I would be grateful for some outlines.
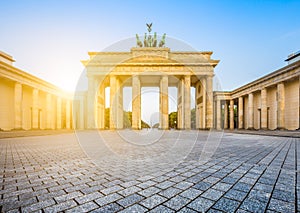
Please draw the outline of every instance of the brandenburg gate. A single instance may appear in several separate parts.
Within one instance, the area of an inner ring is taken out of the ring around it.
[[[156,32],[153,37],[151,34],[151,26],[147,25],[149,33],[145,38],[143,44],[139,39],[137,34],[137,46],[132,48],[129,52],[89,52],[90,59],[82,62],[86,68],[88,80],[86,119],[86,125],[88,129],[105,129],[105,98],[105,88],[110,86],[110,129],[123,129],[123,87],[132,86],[132,129],[141,129],[141,88],[159,86],[159,129],[169,129],[168,112],[168,87],[177,87],[177,129],[191,129],[191,87],[195,87],[196,129],[209,129],[213,128],[213,83],[214,69],[219,61],[211,59],[212,52],[174,52],[165,46],[165,33],[159,44],[156,38]]]

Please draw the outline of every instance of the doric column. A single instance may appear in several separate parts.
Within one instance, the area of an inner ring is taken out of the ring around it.
[[[138,76],[133,76],[132,81],[132,128],[135,129],[141,129],[141,91],[141,87],[140,80]]]
[[[207,76],[206,81],[206,93],[207,91],[206,100],[206,128],[209,129],[213,128],[213,77],[211,76]]]
[[[117,77],[116,92],[116,98],[117,98],[116,102],[117,106],[117,126],[116,124],[117,129],[123,129],[123,92],[122,83],[120,79],[118,78]]]
[[[96,108],[97,110],[96,103],[96,82],[94,78],[96,77],[92,76],[88,76],[88,85],[87,110],[87,128],[90,129],[95,129],[96,127],[95,118],[96,120]]]
[[[105,86],[103,82],[100,86],[98,94],[98,110],[97,114],[98,118],[97,120],[98,124],[98,128],[100,129],[104,129],[105,127]]]
[[[228,102],[229,101],[225,100],[224,107],[224,129],[228,129]]]
[[[206,86],[206,79],[204,78],[201,79],[202,86],[203,90],[202,88],[202,100],[203,102],[202,107],[203,105],[202,114],[202,129],[206,129],[207,128],[206,125],[206,91],[207,93]]]
[[[253,93],[249,93],[251,94],[248,94],[248,129],[253,129],[254,127],[254,111],[253,107],[254,109],[253,100]]]
[[[244,118],[243,113],[243,97],[239,97],[238,102],[238,127],[239,129],[243,129],[244,127],[243,122]]]
[[[66,107],[65,105],[66,109],[66,129],[70,129],[71,127],[71,116],[70,118],[71,114],[71,105],[70,100],[67,99],[66,102]]]
[[[266,129],[268,128],[267,111],[267,92],[266,88],[263,88],[261,91],[261,129]]]
[[[117,82],[117,77],[112,75],[110,77],[110,129],[116,129],[117,127],[117,106],[118,108],[117,99],[117,86],[116,88]]]
[[[196,83],[195,90],[195,105],[196,123],[196,129],[201,129],[202,127],[202,113],[201,113],[203,109],[202,103],[203,101],[202,92],[203,94],[203,87],[201,87],[201,82],[200,80]]]
[[[234,100],[230,100],[230,129],[233,130],[234,128]]]
[[[177,128],[179,129],[183,129],[184,127],[184,96],[184,81],[183,79],[179,79],[178,86],[178,95],[177,93],[178,99],[178,103],[177,118]]]
[[[57,103],[56,118],[56,129],[61,129],[62,124],[61,120],[62,121],[61,117],[62,113],[61,109],[62,107],[62,102],[60,97],[57,97],[57,102],[55,103]]]
[[[14,121],[14,128],[17,129],[22,129],[22,99],[23,95],[22,90],[22,84],[19,83],[15,83],[14,96],[14,116],[15,114]]]
[[[33,99],[32,106],[32,129],[38,129],[39,127],[39,90],[37,89],[33,89],[32,98],[33,98],[32,101]]]
[[[218,100],[216,102],[216,115],[217,113],[216,118],[216,129],[220,130],[221,128],[221,118],[222,120],[221,115],[221,102],[222,101]]]
[[[78,101],[80,101],[79,104],[79,129],[84,129],[86,128],[85,123],[85,103],[84,105],[85,101],[83,97]]]
[[[184,76],[184,109],[184,128],[187,129],[191,129],[191,114],[190,99],[190,95],[191,77],[189,76]]]
[[[284,129],[285,127],[284,115],[285,113],[285,92],[284,83],[282,82],[277,85],[277,92],[278,96],[277,103],[277,113],[278,111],[277,118],[277,128],[280,129]]]
[[[169,128],[168,103],[168,76],[162,76],[161,80],[160,81],[160,118],[161,116],[160,121],[161,121],[160,126],[161,129],[167,129]]]
[[[47,110],[46,117],[46,129],[52,129],[52,116],[53,118],[52,112],[53,114],[52,105],[52,95],[48,93],[46,95],[46,112]]]

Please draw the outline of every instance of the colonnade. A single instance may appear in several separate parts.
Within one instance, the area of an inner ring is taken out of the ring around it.
[[[299,129],[299,124],[300,116],[299,111],[300,103],[299,98],[300,100],[300,77],[289,76],[291,77],[287,80],[265,86],[255,88],[251,90],[244,90],[241,95],[234,91],[230,93],[223,93],[215,94],[215,110],[216,114],[215,125],[216,129],[236,129],[259,129],[268,130],[281,129],[294,130]]]
[[[123,88],[125,84],[124,80],[124,76],[112,74],[106,77],[94,75],[88,76],[89,82],[89,88],[87,96],[87,129],[105,129],[105,99],[110,98],[110,114],[109,129],[123,129]],[[181,76],[176,76],[177,80],[175,84],[173,79],[172,86],[176,86],[178,90],[177,99],[177,129],[191,129],[191,86],[202,87],[195,94],[198,101],[196,105],[196,120],[198,121],[195,128],[202,129],[209,129],[213,127],[213,103],[212,80],[212,76],[199,76],[199,80],[193,84],[191,80],[193,76],[189,75],[185,75]],[[170,75],[164,74],[158,76],[159,80],[157,82],[157,75],[153,79],[159,87],[159,129],[169,129],[169,107],[168,88],[170,85]],[[126,76],[126,86],[132,86],[132,129],[141,129],[141,89],[143,85],[143,75]],[[110,97],[105,97],[105,88],[110,86]],[[151,75],[146,77],[151,79]],[[127,85],[129,81],[131,85]]]
[[[0,130],[17,130],[22,129],[26,130],[33,129],[68,129],[72,128],[72,97],[53,85],[14,67],[13,64],[14,61],[12,57],[0,51],[0,89],[1,93],[0,106]]]

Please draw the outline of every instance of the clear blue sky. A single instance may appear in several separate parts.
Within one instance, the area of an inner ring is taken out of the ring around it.
[[[100,51],[120,40],[132,37],[137,33],[142,34],[146,31],[145,23],[153,22],[153,30],[161,34],[166,33],[170,36],[186,42],[198,51],[214,51],[213,58],[221,60],[215,71],[216,75],[219,79],[223,90],[231,90],[246,83],[284,66],[287,55],[300,49],[300,26],[299,15],[300,1],[296,0],[237,1],[222,0],[216,1],[111,1],[88,0],[84,1],[59,0],[39,1],[0,1],[1,17],[0,49],[16,58],[15,65],[24,70],[63,88],[71,90],[76,84],[77,79],[84,70],[80,60],[88,58],[87,51]]]

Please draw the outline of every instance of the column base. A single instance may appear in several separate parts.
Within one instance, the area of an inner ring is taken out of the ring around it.
[[[248,127],[247,130],[257,130],[253,128],[255,127]]]
[[[282,127],[277,127],[276,130],[286,130],[286,128]]]
[[[26,129],[20,128],[15,128],[11,130],[14,131],[21,131]]]

